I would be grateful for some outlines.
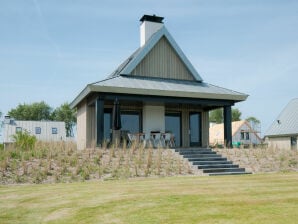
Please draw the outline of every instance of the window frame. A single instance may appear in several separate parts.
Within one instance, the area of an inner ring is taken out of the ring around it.
[[[41,127],[35,127],[35,133],[36,135],[40,135],[41,133]]]
[[[58,133],[58,128],[56,127],[52,127],[52,135],[57,135]],[[54,131],[55,130],[57,131]]]

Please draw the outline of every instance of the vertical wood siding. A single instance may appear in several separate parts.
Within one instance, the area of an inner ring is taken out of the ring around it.
[[[166,39],[164,36],[152,49],[132,72],[132,75],[140,76],[153,77],[164,78],[168,79],[189,80],[195,80],[191,73],[189,71]]]
[[[202,114],[202,147],[209,147],[209,112],[207,111],[203,111]]]

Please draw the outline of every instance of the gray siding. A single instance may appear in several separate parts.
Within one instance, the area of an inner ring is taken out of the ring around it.
[[[140,76],[153,77],[172,79],[187,80],[195,80],[191,73],[189,71],[176,53],[164,37],[160,39],[160,40],[147,55],[132,72],[132,75]]]
[[[21,128],[22,131],[26,131],[30,134],[36,136],[37,139],[41,141],[65,141],[66,139],[66,135],[65,124],[64,122],[52,121],[26,121],[10,120],[12,121],[8,124],[4,124],[4,143],[9,143],[13,142],[13,140],[12,136],[16,134],[16,127]],[[57,134],[53,134],[52,132],[52,128],[56,128],[57,130]],[[40,133],[36,133],[36,128],[40,128]]]

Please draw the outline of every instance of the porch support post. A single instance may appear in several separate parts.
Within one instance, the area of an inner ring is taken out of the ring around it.
[[[224,140],[226,147],[231,148],[232,148],[232,115],[231,106],[224,106]]]
[[[95,103],[96,117],[96,144],[97,146],[101,146],[103,141],[104,135],[104,101],[101,97],[97,98]]]

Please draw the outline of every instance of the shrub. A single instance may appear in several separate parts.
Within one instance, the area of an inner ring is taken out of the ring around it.
[[[23,150],[32,150],[37,140],[35,136],[30,135],[29,132],[25,131],[21,131],[12,136],[15,142],[15,146]]]

